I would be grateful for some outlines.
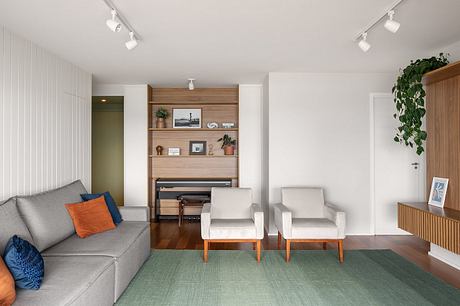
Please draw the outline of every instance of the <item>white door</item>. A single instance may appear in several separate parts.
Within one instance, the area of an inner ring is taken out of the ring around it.
[[[395,108],[392,94],[371,94],[370,100],[371,108],[371,202],[373,202],[374,230],[376,235],[406,234],[408,233],[397,228],[397,202],[406,201],[424,201],[425,179],[425,173],[424,152],[421,157],[415,153],[415,149],[396,142],[393,140],[398,125],[398,121],[392,117],[395,112]]]

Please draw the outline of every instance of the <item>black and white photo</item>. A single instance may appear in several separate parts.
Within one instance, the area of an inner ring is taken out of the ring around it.
[[[173,128],[201,128],[201,109],[173,109]]]

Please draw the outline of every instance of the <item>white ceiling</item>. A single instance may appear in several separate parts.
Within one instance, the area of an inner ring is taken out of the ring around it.
[[[430,55],[432,51],[460,40],[460,0],[406,0],[397,10],[395,19],[403,24],[396,35],[385,31],[382,24],[369,33],[368,40],[373,46],[368,53],[362,53],[352,40],[360,30],[392,4],[393,0],[164,0],[112,0],[141,36],[143,40],[136,49],[129,51],[123,46],[128,37],[126,30],[115,34],[105,26],[105,20],[110,17],[110,12],[102,0],[16,0],[0,2],[0,23],[12,31],[93,73],[95,82],[124,84],[149,83],[159,86],[185,86],[187,77],[197,78],[197,86],[219,86],[240,83],[259,83],[268,72],[394,72],[413,58]]]

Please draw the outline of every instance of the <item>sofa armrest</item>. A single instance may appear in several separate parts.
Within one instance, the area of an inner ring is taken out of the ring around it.
[[[290,210],[284,205],[280,203],[274,205],[275,224],[278,230],[283,236],[286,239],[290,239],[292,235],[292,214]]]
[[[202,239],[210,239],[210,235],[211,215],[211,203],[205,203],[203,206],[201,214],[201,233]]]
[[[335,206],[329,203],[326,203],[324,207],[324,213],[325,217],[334,222],[338,228],[338,233],[339,239],[344,239],[345,237],[345,229],[346,221],[345,216],[346,218],[345,212],[341,211]]]
[[[260,205],[255,203],[253,203],[250,208],[251,217],[255,224],[256,228],[256,235],[257,239],[263,239],[264,235],[264,220],[263,211]]]
[[[145,206],[120,206],[118,208],[122,216],[123,220],[128,221],[145,221],[149,222],[150,220],[149,207]]]

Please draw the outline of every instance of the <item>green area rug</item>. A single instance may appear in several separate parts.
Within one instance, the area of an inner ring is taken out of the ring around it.
[[[210,251],[208,264],[202,262],[202,252],[193,250],[155,250],[117,303],[117,305],[460,305],[460,291],[427,273],[390,250],[358,250],[345,252],[345,263],[339,264],[336,251],[293,251],[290,264],[285,263],[282,251],[263,251],[261,264],[257,264],[254,251]]]

